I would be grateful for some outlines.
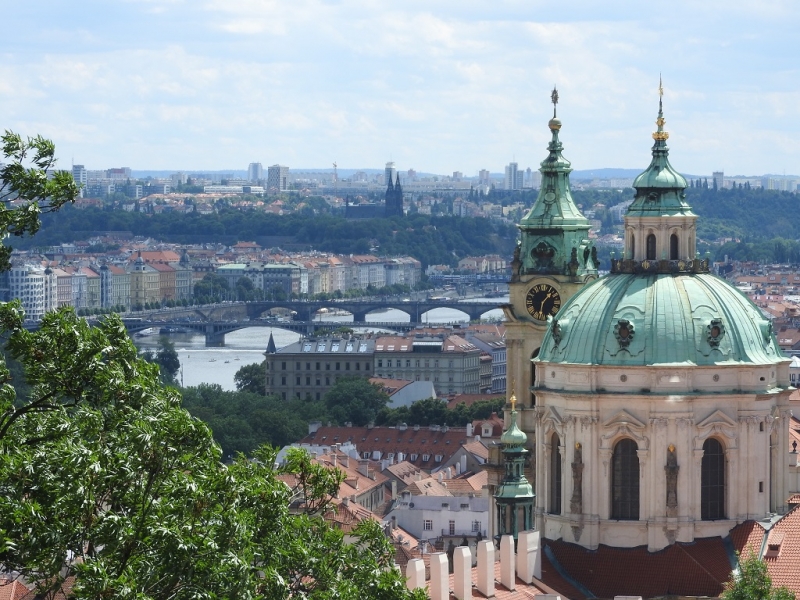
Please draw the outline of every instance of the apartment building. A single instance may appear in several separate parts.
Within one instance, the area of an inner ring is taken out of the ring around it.
[[[145,263],[140,254],[134,262],[128,266],[127,271],[130,275],[131,302],[131,306],[135,309],[143,307],[147,304],[160,301],[160,276],[159,272],[151,266]]]
[[[340,377],[354,375],[371,377],[373,372],[373,357],[375,350],[375,337],[368,336],[348,336],[312,337],[306,338],[277,350],[271,337],[266,356],[266,394],[275,394],[284,399],[299,397],[320,400]]]
[[[380,377],[418,381],[432,381],[438,396],[460,393],[480,393],[481,350],[460,336],[444,334],[434,335],[414,334],[408,337],[396,336],[380,336],[375,343],[375,376]]]
[[[25,314],[25,320],[32,322],[40,321],[47,309],[45,303],[45,282],[48,281],[49,298],[53,299],[52,274],[45,275],[45,270],[40,267],[28,265],[12,267],[8,275],[10,298],[19,299]]]
[[[106,308],[121,306],[127,309],[130,308],[131,287],[130,282],[131,277],[128,272],[116,265],[102,265],[100,269],[101,295],[101,307]]]

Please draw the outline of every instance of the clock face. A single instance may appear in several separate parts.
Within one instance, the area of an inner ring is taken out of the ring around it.
[[[553,287],[548,284],[542,283],[533,286],[528,292],[526,298],[526,308],[530,315],[535,319],[541,321],[546,321],[549,316],[555,316],[561,306],[561,300],[558,291]]]

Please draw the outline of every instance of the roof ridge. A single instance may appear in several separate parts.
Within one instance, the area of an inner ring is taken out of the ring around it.
[[[576,589],[582,593],[588,598],[597,598],[597,595],[592,592],[591,590],[575,579],[567,572],[557,559],[549,544],[545,543],[549,540],[542,540],[545,542],[544,547],[544,553],[551,564],[558,574]]]
[[[711,572],[689,553],[686,550],[683,544],[678,543],[674,545],[695,563],[698,567],[710,577],[712,581],[717,582],[716,578]],[[723,584],[724,586],[724,582],[718,582]]]

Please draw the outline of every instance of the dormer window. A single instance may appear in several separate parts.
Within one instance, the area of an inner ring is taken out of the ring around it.
[[[784,536],[784,532],[774,532],[770,535],[767,546],[767,550],[764,556],[766,558],[777,558],[780,554],[781,547]]]

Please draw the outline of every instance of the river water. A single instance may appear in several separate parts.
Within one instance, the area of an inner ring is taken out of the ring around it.
[[[170,334],[169,339],[174,343],[182,367],[177,379],[183,386],[195,386],[203,383],[218,384],[225,390],[235,390],[234,375],[242,366],[253,363],[259,363],[263,360],[270,333],[274,336],[276,347],[280,348],[296,341],[300,338],[299,334],[279,328],[251,327],[225,334],[225,348],[206,348],[204,336],[199,334]],[[432,324],[468,322],[469,318],[462,312],[447,308],[439,308],[428,312],[425,316],[425,321]],[[396,309],[389,309],[381,312],[370,313],[366,318],[367,322],[409,322],[409,315]],[[157,349],[159,336],[156,331],[154,335],[135,337],[133,342],[142,350]],[[508,297],[495,298],[471,298],[470,301],[483,301],[497,305],[508,302]],[[352,315],[333,316],[328,315],[323,317],[325,321],[352,322]],[[502,309],[493,309],[484,315],[485,319],[502,319]],[[353,328],[357,331],[369,330],[369,326],[362,328]]]

